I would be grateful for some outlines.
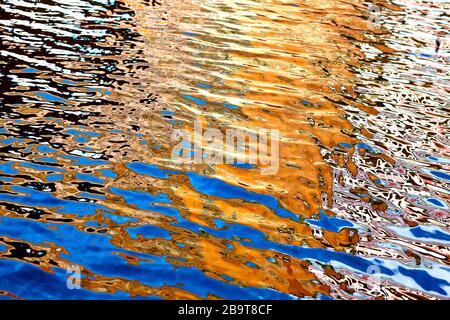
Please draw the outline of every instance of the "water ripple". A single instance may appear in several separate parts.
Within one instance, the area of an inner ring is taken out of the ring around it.
[[[0,84],[0,298],[51,299],[118,299],[144,297],[151,299],[296,299],[449,298],[450,292],[448,199],[449,195],[449,97],[448,2],[400,0],[378,2],[381,7],[379,24],[370,20],[367,3],[357,0],[260,1],[252,0],[233,1],[65,0],[4,0],[0,5]],[[179,164],[171,156],[175,144],[170,137],[176,128],[194,132],[194,121],[200,121],[205,129],[278,129],[280,133],[280,166],[276,175],[261,175],[258,165],[226,164]],[[78,269],[81,274],[81,289],[71,291],[67,284],[68,271]],[[436,36],[443,40],[439,53],[434,50]]]

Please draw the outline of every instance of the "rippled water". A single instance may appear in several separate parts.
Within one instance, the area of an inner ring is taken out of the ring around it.
[[[450,76],[448,40],[450,3],[446,1],[381,1],[377,11],[369,10],[370,4],[357,0],[258,1],[252,0],[159,0],[2,0],[0,6],[0,122],[0,297],[34,299],[117,299],[142,297],[172,299],[213,298],[240,299],[287,299],[446,298],[450,297],[449,163]],[[170,138],[175,128],[193,131],[195,119],[206,128],[280,129],[280,171],[266,176],[251,166],[216,164],[181,165],[170,158],[175,142]],[[67,284],[75,269],[81,272],[81,289],[70,289]],[[435,54],[435,38],[442,39],[441,49]]]

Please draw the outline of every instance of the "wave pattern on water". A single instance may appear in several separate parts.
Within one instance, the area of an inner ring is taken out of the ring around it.
[[[381,2],[382,26],[373,25],[368,17],[367,4],[357,0],[257,1],[43,0],[2,0],[0,27],[0,297],[34,299],[114,299],[135,297],[175,299],[422,298],[448,298],[450,294],[448,195],[449,52],[445,40],[439,53],[434,52],[434,38],[448,38],[448,2],[424,1]],[[170,158],[175,144],[170,138],[174,129],[194,130],[194,121],[200,121],[204,128],[280,129],[280,168],[276,175],[261,175],[257,168],[223,164],[181,165]],[[82,272],[81,290],[67,288],[67,271],[76,268]]]

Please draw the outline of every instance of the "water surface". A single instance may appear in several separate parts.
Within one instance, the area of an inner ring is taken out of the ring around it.
[[[358,0],[257,1],[253,0],[166,1],[126,0],[2,0],[0,27],[0,297],[18,299],[123,299],[134,298],[171,299],[389,299],[448,298],[450,294],[449,161],[449,3],[444,1],[381,1],[374,20],[368,4]],[[176,128],[194,132],[194,120],[206,128],[278,129],[280,133],[280,167],[276,174],[262,175],[258,167],[223,164],[182,165],[170,158],[175,143],[170,136]],[[69,289],[66,282],[74,269],[81,271],[81,289]],[[444,41],[438,54],[434,50],[436,36]]]

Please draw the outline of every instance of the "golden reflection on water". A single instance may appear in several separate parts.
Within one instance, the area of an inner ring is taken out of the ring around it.
[[[277,175],[261,175],[259,171],[236,168],[225,164],[212,167],[201,165],[187,168],[257,192],[276,196],[284,208],[306,219],[317,213],[325,205],[331,206],[332,188],[332,171],[323,160],[320,148],[331,148],[340,143],[357,143],[349,134],[354,130],[337,103],[349,101],[332,89],[344,87],[351,91],[354,78],[348,70],[348,64],[356,64],[361,53],[352,40],[343,35],[362,38],[362,32],[371,28],[361,11],[358,1],[352,1],[355,5],[338,1],[308,1],[298,5],[295,11],[291,3],[280,1],[261,2],[255,1],[197,1],[163,4],[159,10],[143,7],[137,1],[126,1],[137,13],[137,28],[144,38],[150,64],[157,62],[156,83],[150,84],[151,92],[156,89],[164,101],[150,111],[166,108],[175,112],[174,119],[180,121],[182,127],[193,132],[193,121],[200,118],[205,128],[260,128],[280,130],[280,167]],[[228,254],[223,239],[194,237],[166,224],[164,228],[179,233],[174,241],[163,242],[159,239],[150,243],[128,239],[122,242],[125,248],[141,252],[149,251],[183,257],[188,265],[196,266],[208,275],[220,279],[224,275],[234,279],[232,283],[240,286],[267,287],[302,297],[330,293],[330,288],[318,282],[315,275],[308,270],[309,262],[281,255],[278,264],[268,263],[265,257],[274,255],[272,251],[251,249],[233,241],[234,251]],[[325,231],[322,239],[317,239],[308,225],[282,218],[263,205],[210,197],[198,193],[181,177],[173,176],[164,181],[132,175],[128,171],[126,176],[114,181],[114,185],[126,189],[135,189],[138,185],[147,191],[157,190],[169,195],[185,218],[204,226],[215,227],[213,219],[219,218],[228,223],[237,223],[253,227],[265,234],[268,240],[284,244],[312,247],[332,247],[339,252],[356,243],[358,236],[347,229],[337,233]],[[160,125],[161,119],[149,119],[147,126],[156,141],[151,144],[166,146],[157,153],[146,156],[148,149],[133,145],[133,156],[145,163],[153,163],[177,170],[181,169],[169,159],[173,147],[167,139],[170,134]],[[155,14],[168,17],[161,29],[147,24]],[[207,105],[198,106],[182,98],[186,95],[208,101]],[[187,252],[176,247],[175,242],[188,243],[191,249]],[[247,260],[259,265],[258,269],[242,267]],[[238,106],[238,110],[227,110],[222,106],[225,102]],[[129,93],[126,97],[127,105],[134,106],[133,94]],[[197,83],[204,83],[213,88],[207,90],[198,87]],[[322,204],[322,193],[328,193],[328,203]],[[124,207],[120,210],[130,216],[134,212]],[[187,40],[183,33],[187,29],[193,35]],[[147,223],[163,224],[148,219]],[[155,133],[154,122],[159,124]],[[107,200],[103,205],[111,207]]]
[[[52,104],[51,108],[76,110],[99,115],[84,118],[82,124],[97,134],[81,147],[79,141],[56,134],[50,141],[65,147],[51,155],[65,171],[63,180],[55,182],[55,196],[60,199],[80,196],[80,180],[77,174],[86,173],[101,179],[104,168],[113,171],[117,176],[89,188],[90,193],[106,196],[94,202],[118,216],[136,219],[119,224],[99,209],[94,215],[62,214],[57,206],[41,206],[48,214],[38,218],[42,222],[72,219],[69,223],[81,232],[105,233],[117,251],[110,252],[133,266],[159,262],[129,253],[139,253],[161,257],[174,268],[191,267],[214,279],[241,287],[269,288],[298,297],[317,297],[321,295],[351,298],[355,290],[348,285],[365,279],[346,270],[338,272],[331,263],[319,263],[279,252],[275,247],[262,248],[245,245],[253,240],[237,237],[223,238],[204,231],[197,232],[177,224],[177,217],[149,209],[143,209],[113,191],[118,189],[138,192],[137,198],[150,195],[158,198],[151,205],[177,209],[184,220],[217,231],[216,218],[227,224],[237,224],[260,231],[268,242],[305,248],[322,248],[337,252],[377,256],[367,243],[362,243],[357,228],[346,228],[336,231],[314,228],[304,220],[318,217],[321,210],[329,217],[335,216],[333,199],[336,183],[345,184],[343,175],[337,177],[329,159],[356,178],[359,169],[350,156],[354,151],[364,153],[362,149],[338,146],[359,143],[358,134],[370,139],[374,135],[366,128],[355,128],[348,119],[344,106],[351,106],[363,114],[378,115],[377,108],[358,99],[354,87],[358,80],[353,70],[360,67],[365,56],[359,44],[387,31],[375,28],[368,20],[365,7],[360,0],[252,1],[195,0],[162,2],[123,0],[121,9],[98,13],[102,18],[113,17],[128,9],[135,14],[129,19],[112,23],[104,41],[97,44],[106,50],[116,49],[121,52],[98,55],[86,52],[81,60],[57,61],[71,72],[56,76],[41,74],[40,79],[52,78],[57,84],[70,77],[69,91],[79,96],[63,105]],[[194,132],[194,121],[200,121],[204,128],[280,129],[280,164],[277,174],[263,176],[258,169],[244,169],[229,165],[183,165],[173,161],[171,155],[175,142],[171,140],[172,131],[179,127]],[[90,291],[116,293],[122,291],[134,296],[158,296],[168,299],[193,299],[202,298],[179,285],[152,286],[120,276],[105,276],[82,266],[82,287]],[[195,189],[187,176],[179,173],[189,171],[220,180],[256,193],[275,197],[279,207],[299,216],[296,221],[282,216],[267,206],[260,203],[209,196]],[[37,264],[43,270],[52,274],[54,265],[67,270],[72,264],[68,250],[48,242],[30,244],[34,250],[43,250],[48,253],[43,257],[12,258]],[[132,237],[126,229],[152,225],[170,232],[171,238]],[[136,161],[169,170],[166,178],[153,177],[128,169],[127,164]],[[88,152],[94,160],[98,154],[109,163],[96,166],[81,166],[67,155],[79,155]],[[47,118],[48,108],[35,108],[31,102],[21,104],[17,112],[38,119]],[[380,213],[388,209],[385,203],[355,189],[372,210]],[[93,97],[86,84],[89,74],[106,75]],[[399,284],[387,283],[385,297],[409,295],[409,291]],[[29,142],[33,152],[23,160],[32,160],[41,154],[29,140],[13,143],[20,150]],[[27,174],[37,181],[46,181],[47,172],[28,167]],[[374,160],[390,164],[395,162],[388,154],[373,155]],[[14,89],[32,98],[34,93],[25,84]],[[114,61],[114,72],[103,71],[99,68],[106,61]],[[383,54],[396,51],[382,43],[373,43]],[[4,206],[3,216],[24,217]],[[411,251],[393,256],[400,261],[415,255]],[[45,120],[49,126],[65,127],[55,118]],[[12,184],[20,185],[28,179],[16,175]],[[203,298],[223,298],[212,289]],[[104,99],[106,90],[112,91],[101,104],[89,103],[94,99]],[[200,99],[207,104],[197,104],[186,97]],[[373,182],[380,180],[374,173],[367,177]],[[384,7],[394,11],[399,9],[383,2]],[[430,297],[428,293],[415,292],[416,296]],[[88,227],[89,222],[97,222],[99,227]],[[186,280],[180,275],[176,282],[181,284]],[[15,240],[4,236],[2,243]],[[58,70],[49,60],[48,68]],[[382,257],[390,256],[381,251],[376,253]],[[81,26],[90,29],[89,22]],[[57,233],[58,225],[50,230]],[[363,286],[359,292],[368,293]]]

